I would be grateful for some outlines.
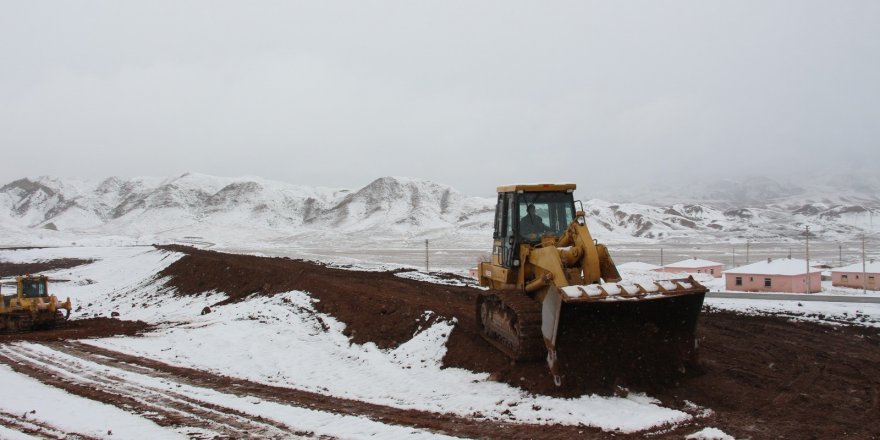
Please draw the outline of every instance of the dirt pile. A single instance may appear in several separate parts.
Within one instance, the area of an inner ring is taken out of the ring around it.
[[[253,294],[268,295],[295,290],[308,292],[319,301],[315,305],[319,311],[333,316],[346,324],[346,334],[356,343],[374,342],[381,348],[394,347],[410,339],[419,328],[425,325],[424,311],[432,311],[443,318],[466,317],[471,321],[478,290],[466,287],[443,286],[419,282],[395,276],[393,272],[365,272],[331,268],[315,263],[283,258],[269,258],[218,253],[177,245],[160,247],[188,254],[162,271],[159,276],[170,276],[169,285],[175,287],[179,294],[195,294],[214,290],[226,293],[230,298],[219,305],[240,301]]]
[[[715,426],[738,438],[825,438],[841,436],[851,438],[875,438],[880,435],[876,422],[880,415],[880,335],[877,330],[857,327],[833,327],[772,317],[748,316],[713,311],[703,313],[698,324],[702,371],[668,385],[639,388],[662,400],[665,406],[694,410],[693,404],[714,410],[699,421],[701,426]],[[455,318],[458,322],[448,341],[444,365],[491,373],[493,379],[515,385],[531,392],[556,396],[608,391],[607,384],[582,370],[574,389],[560,390],[554,386],[544,363],[513,364],[480,337],[476,329],[474,305],[478,289],[431,284],[397,277],[393,272],[365,272],[336,269],[304,261],[226,254],[176,246],[164,248],[188,254],[160,273],[171,278],[169,282],[181,295],[216,290],[228,293],[232,303],[253,294],[269,295],[290,290],[304,290],[317,299],[316,308],[345,322],[348,335],[356,343],[374,342],[381,347],[393,347],[410,339],[424,321],[422,316],[428,309],[443,318]],[[677,439],[691,427],[681,427],[666,434]]]
[[[38,274],[49,270],[70,268],[91,263],[95,260],[78,259],[74,258],[63,258],[61,259],[48,260],[29,263],[15,263],[0,261],[0,277],[15,276],[29,274]]]
[[[108,337],[118,335],[136,335],[150,328],[149,324],[139,321],[127,321],[111,318],[98,317],[94,318],[70,320],[52,329],[16,332],[0,333],[0,343],[19,341],[45,341],[68,340],[98,337]]]

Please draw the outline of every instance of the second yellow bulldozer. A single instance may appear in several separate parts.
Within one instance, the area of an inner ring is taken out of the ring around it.
[[[582,205],[577,211],[573,195],[575,184],[530,184],[498,187],[493,246],[491,261],[481,262],[478,269],[480,285],[491,288],[478,298],[476,306],[477,321],[484,338],[516,362],[546,358],[555,385],[562,385],[564,377],[581,377],[592,374],[615,377],[607,380],[626,382],[629,375],[639,375],[659,371],[682,371],[696,356],[696,323],[707,289],[691,278],[635,283],[620,283],[621,278],[605,246],[597,243],[588,231]]]
[[[6,295],[0,294],[0,331],[19,331],[52,327],[67,320],[73,307],[69,298],[62,302],[55,296],[48,293],[48,277],[43,275],[16,276],[16,294]]]

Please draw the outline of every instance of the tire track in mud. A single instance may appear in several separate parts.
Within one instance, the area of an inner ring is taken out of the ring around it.
[[[65,383],[77,384],[80,392],[82,387],[101,390],[103,394],[111,394],[124,398],[127,402],[111,402],[124,409],[153,421],[161,426],[188,427],[203,430],[206,438],[226,437],[235,438],[283,438],[312,436],[311,433],[295,432],[286,425],[236,410],[202,401],[167,387],[147,385],[131,376],[144,373],[124,372],[120,375],[118,370],[106,364],[97,363],[95,367],[88,365],[89,360],[81,358],[66,362],[54,356],[21,346],[7,346],[0,347],[0,358],[5,358],[10,366],[14,363],[27,368],[26,374],[35,371],[56,379],[52,385],[79,394],[76,388],[69,390]],[[96,396],[84,395],[83,397],[93,398]]]
[[[240,396],[250,396],[286,405],[291,405],[315,410],[368,418],[387,424],[393,424],[427,430],[455,436],[486,438],[556,438],[560,435],[575,433],[586,434],[595,433],[596,438],[605,438],[601,430],[579,427],[557,426],[548,430],[556,433],[549,436],[547,426],[505,423],[493,420],[466,418],[453,415],[414,410],[401,409],[349,399],[334,397],[306,391],[261,384],[247,380],[221,376],[199,370],[169,365],[162,362],[130,355],[76,342],[51,344],[53,348],[88,359],[103,358],[114,366],[136,370],[148,370],[156,377],[166,378],[193,386],[211,388],[218,391]]]
[[[205,389],[234,396],[256,398],[274,403],[330,413],[366,418],[387,425],[394,425],[448,435],[475,438],[534,439],[573,436],[581,438],[607,438],[609,433],[583,426],[521,424],[481,418],[471,418],[414,410],[401,409],[288,388],[279,387],[228,377],[190,368],[173,366],[159,361],[126,354],[73,341],[58,341],[39,344],[70,358],[70,362],[61,361],[55,356],[17,345],[0,345],[0,361],[9,364],[17,371],[81,396],[108,403],[150,419],[162,426],[191,427],[234,438],[272,438],[273,429],[280,429],[285,433],[280,437],[289,438],[292,434],[285,425],[260,417],[213,405],[167,388],[190,387]],[[142,375],[155,382],[163,382],[172,385],[161,387],[144,386],[142,380],[131,384],[129,375]],[[631,435],[616,433],[615,438],[641,438],[646,432]],[[265,430],[257,435],[254,426]],[[656,433],[670,427],[658,427]],[[310,437],[313,433],[296,433]],[[160,393],[170,393],[166,398]]]
[[[93,440],[94,438],[83,434],[66,432],[45,422],[34,416],[30,419],[26,417],[34,411],[20,416],[4,411],[0,410],[0,425],[6,428],[24,433],[35,438],[48,439],[60,439]]]

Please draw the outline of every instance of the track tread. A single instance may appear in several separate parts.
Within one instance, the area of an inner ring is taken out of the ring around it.
[[[481,330],[481,335],[490,343],[515,361],[527,361],[543,359],[546,355],[546,349],[541,331],[542,313],[542,306],[524,293],[519,291],[494,291],[482,294],[476,305],[477,320]],[[486,302],[498,304],[516,317],[515,332],[515,338],[517,342],[516,347],[512,347],[504,343],[501,339],[489,332],[483,323],[481,307]]]

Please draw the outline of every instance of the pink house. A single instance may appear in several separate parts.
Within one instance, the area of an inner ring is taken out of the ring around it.
[[[821,292],[821,269],[810,268],[807,272],[807,264],[805,260],[784,258],[775,260],[771,259],[724,271],[726,290],[733,291],[764,292],[811,293]],[[808,278],[809,280],[809,292],[808,291]]]
[[[709,274],[716,278],[720,278],[722,272],[723,264],[707,260],[700,259],[696,258],[684,260],[674,263],[668,264],[657,269],[655,271],[661,272],[682,273],[680,272],[691,273],[700,273]]]
[[[873,260],[864,264],[864,269],[862,263],[858,263],[839,268],[832,270],[832,286],[856,288],[860,289],[864,288],[868,290],[880,290],[880,263]]]

